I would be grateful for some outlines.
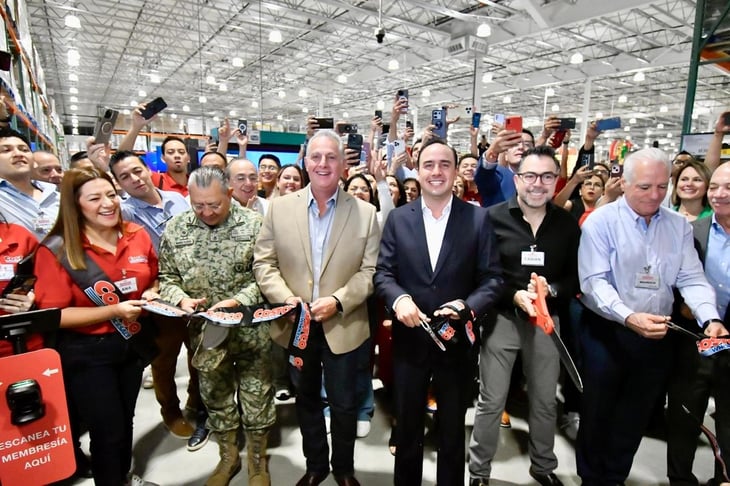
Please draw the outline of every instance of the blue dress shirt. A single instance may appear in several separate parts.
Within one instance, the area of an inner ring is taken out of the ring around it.
[[[157,190],[162,199],[162,207],[149,204],[141,199],[130,197],[124,200],[121,205],[122,216],[125,221],[130,221],[141,225],[151,237],[155,250],[158,251],[161,237],[168,221],[174,216],[190,209],[190,205],[182,195],[174,191],[167,191]]]
[[[313,277],[313,290],[312,301],[316,300],[319,296],[319,284],[323,258],[326,250],[333,222],[339,187],[326,202],[327,207],[326,211],[322,216],[309,186],[308,191],[308,219],[310,243],[312,253]]]
[[[671,315],[673,300],[673,287],[677,288],[699,322],[719,318],[715,300],[715,292],[705,277],[701,263],[694,247],[692,228],[683,216],[663,207],[651,218],[650,223],[631,209],[624,197],[615,202],[599,208],[584,222],[578,255],[580,287],[583,293],[582,300],[590,309],[608,319],[624,324],[627,317],[632,313],[641,312],[667,316]],[[659,278],[658,289],[637,287],[636,278],[646,272]]]
[[[49,232],[57,218],[60,202],[60,196],[56,185],[39,181],[32,181],[33,186],[42,192],[41,197],[37,200],[16,188],[10,181],[0,178],[0,211],[7,222],[22,225],[34,234],[39,241]]]
[[[713,213],[705,257],[705,273],[708,281],[715,290],[716,294],[718,312],[721,316],[725,313],[730,301],[730,236],[717,221]]]

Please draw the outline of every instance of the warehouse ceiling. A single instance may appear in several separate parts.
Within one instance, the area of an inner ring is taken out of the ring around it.
[[[44,67],[48,93],[66,127],[75,115],[80,126],[92,126],[100,108],[130,109],[132,105],[161,95],[170,106],[150,128],[159,131],[176,131],[192,119],[211,126],[225,116],[261,122],[277,130],[302,131],[307,113],[338,118],[367,126],[379,102],[387,114],[397,89],[409,88],[415,125],[422,128],[430,119],[431,110],[448,104],[471,105],[473,99],[481,112],[522,114],[528,126],[537,127],[545,113],[582,118],[584,101],[588,101],[587,117],[620,115],[630,130],[606,134],[607,139],[629,136],[636,142],[658,140],[668,148],[679,140],[695,15],[694,0],[616,0],[605,2],[591,0],[273,0],[246,2],[230,0],[77,0],[73,1],[27,0],[33,39]],[[730,76],[721,66],[701,66],[694,111],[693,131],[708,131],[730,98]],[[463,149],[469,123],[459,122],[449,134]],[[483,22],[490,26],[491,35],[483,39],[474,35]],[[79,51],[79,66],[69,66],[69,49]],[[67,27],[66,16],[78,17],[81,28]],[[718,12],[725,0],[707,0]],[[375,39],[378,28],[385,32],[382,44]],[[584,58],[581,64],[570,63],[577,53]],[[279,31],[282,40],[270,39],[272,30]]]

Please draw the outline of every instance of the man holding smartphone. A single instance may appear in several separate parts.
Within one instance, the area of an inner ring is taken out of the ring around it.
[[[168,168],[166,173],[152,172],[152,181],[154,186],[161,190],[178,192],[184,196],[188,196],[187,184],[190,156],[183,139],[173,136],[168,136],[163,140],[161,148],[162,153],[161,158]],[[146,119],[143,115],[147,104],[142,104],[137,107],[132,114],[131,127],[120,143],[118,151],[133,150],[135,141],[142,128],[156,118],[156,113]]]

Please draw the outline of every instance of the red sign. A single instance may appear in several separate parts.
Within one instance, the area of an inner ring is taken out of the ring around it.
[[[52,349],[43,349],[0,359],[0,481],[3,486],[23,486],[39,484],[47,484],[70,477],[75,471],[75,460],[59,354]]]

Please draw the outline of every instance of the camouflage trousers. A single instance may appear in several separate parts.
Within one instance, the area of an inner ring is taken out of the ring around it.
[[[237,429],[240,422],[248,431],[269,428],[275,421],[274,387],[272,381],[271,357],[272,343],[269,333],[269,323],[263,323],[257,326],[231,329],[228,338],[214,350],[204,350],[200,344],[202,333],[199,325],[190,325],[192,348],[196,350],[193,364],[199,371],[199,381],[201,398],[208,412],[207,427],[214,431],[227,431]]]

